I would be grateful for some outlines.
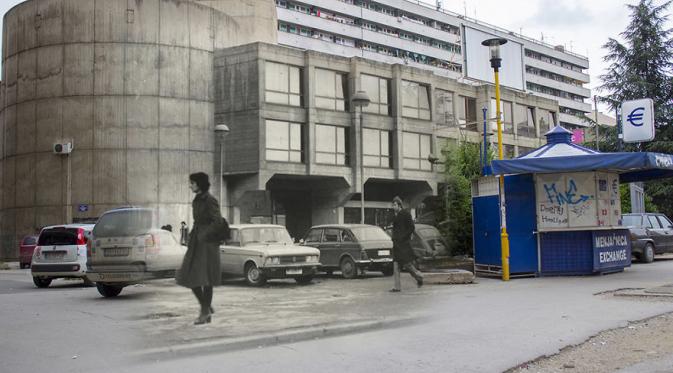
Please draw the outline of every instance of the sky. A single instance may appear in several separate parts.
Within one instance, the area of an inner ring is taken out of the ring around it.
[[[513,0],[442,0],[443,8],[448,11],[466,15],[477,20],[495,25],[555,45],[563,45],[569,50],[587,56],[590,63],[589,73],[591,77],[589,86],[592,90],[600,84],[599,77],[608,65],[601,60],[605,52],[601,46],[611,37],[619,39],[619,35],[629,23],[629,12],[625,4],[636,4],[637,0],[620,1],[616,0]],[[0,14],[4,15],[8,10],[23,0],[0,0]],[[428,0],[414,0],[434,5],[436,1]],[[668,26],[673,29],[673,20],[669,20]],[[2,20],[0,20],[0,30],[2,30]],[[664,0],[655,0],[659,4]]]

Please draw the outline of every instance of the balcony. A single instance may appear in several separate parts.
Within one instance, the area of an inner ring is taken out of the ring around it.
[[[529,57],[525,57],[524,61],[526,65],[551,72],[561,75],[569,77],[586,83],[590,83],[590,77],[588,74],[572,70],[540,60],[533,58]]]
[[[536,129],[534,126],[529,126],[525,123],[519,123],[521,124],[517,124],[517,136],[522,137],[537,138]]]
[[[587,98],[591,97],[591,90],[580,86],[577,86],[560,81],[528,73],[525,74],[526,81],[540,85],[571,93],[580,96]]]

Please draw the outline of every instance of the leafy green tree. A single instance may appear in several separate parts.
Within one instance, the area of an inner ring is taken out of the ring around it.
[[[669,17],[667,11],[673,1],[669,0],[657,5],[654,0],[639,0],[637,4],[626,5],[631,12],[629,26],[620,34],[623,43],[611,37],[603,47],[607,50],[604,60],[610,64],[605,73],[600,77],[603,83],[598,89],[606,94],[600,99],[614,110],[624,101],[642,98],[653,98],[655,109],[656,137],[655,141],[638,146],[629,143],[624,147],[624,151],[636,151],[640,150],[673,154],[673,47],[672,30],[665,27]],[[673,184],[667,181],[646,182],[645,190],[659,210],[673,217]],[[607,129],[601,137],[601,151],[617,151],[617,129]]]
[[[439,227],[446,238],[452,254],[457,255],[466,254],[471,255],[473,247],[472,226],[471,181],[480,175],[481,171],[480,156],[480,144],[467,142],[464,138],[458,145],[443,150],[445,169],[445,181],[444,188],[441,192],[443,197],[443,205]],[[492,158],[492,152],[489,152],[489,159]]]

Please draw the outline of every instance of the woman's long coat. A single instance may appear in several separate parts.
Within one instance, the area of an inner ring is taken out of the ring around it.
[[[189,288],[204,286],[215,286],[220,284],[221,278],[219,243],[214,237],[218,222],[221,217],[218,201],[207,191],[196,195],[192,203],[194,224],[189,236],[188,248],[181,267],[176,274],[176,280],[178,284]]]
[[[415,260],[415,255],[411,246],[411,237],[415,230],[415,226],[409,210],[403,209],[395,215],[393,222],[392,236],[393,244],[393,254],[394,260],[402,265],[402,266]]]

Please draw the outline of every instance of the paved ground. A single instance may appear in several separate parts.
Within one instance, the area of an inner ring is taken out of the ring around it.
[[[39,371],[131,371],[182,372],[231,371],[260,372],[335,371],[366,372],[387,370],[397,372],[494,372],[503,371],[544,355],[553,355],[566,346],[580,344],[601,331],[628,326],[630,321],[640,320],[673,311],[673,300],[646,301],[640,297],[614,296],[612,291],[629,288],[652,288],[672,283],[673,261],[658,261],[649,265],[635,265],[624,273],[591,277],[520,279],[504,283],[495,279],[478,279],[478,284],[454,286],[427,286],[417,289],[408,275],[403,275],[403,293],[388,293],[392,279],[374,275],[364,279],[342,280],[335,276],[319,278],[313,285],[301,286],[291,281],[276,282],[259,289],[248,288],[237,280],[216,289],[214,300],[216,312],[212,324],[200,327],[191,325],[199,310],[191,293],[166,281],[126,288],[117,299],[102,299],[95,290],[71,281],[57,281],[52,289],[34,289],[26,270],[0,271],[0,329],[0,359],[8,372]],[[667,365],[666,356],[661,357],[659,364]]]

